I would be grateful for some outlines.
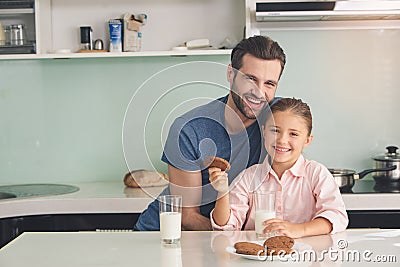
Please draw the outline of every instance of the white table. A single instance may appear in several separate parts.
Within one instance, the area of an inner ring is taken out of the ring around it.
[[[110,266],[114,267],[125,266],[188,266],[192,267],[203,266],[288,266],[287,262],[272,261],[264,262],[250,260],[227,253],[226,248],[238,241],[255,241],[255,235],[253,231],[241,232],[183,232],[180,247],[163,247],[160,243],[160,232],[85,232],[41,233],[25,233],[14,240],[0,250],[0,267],[25,267],[30,266],[51,267]],[[400,266],[400,230],[387,230],[371,229],[369,230],[351,230],[333,235],[326,235],[297,239],[295,240],[304,246],[309,246],[320,258],[326,250],[337,251],[337,255],[347,255],[336,261],[326,253],[324,262],[312,262],[308,261],[294,262],[289,263],[295,266],[376,266],[377,262],[367,262],[368,259],[379,259],[393,262],[387,262],[382,266]],[[360,261],[357,260],[356,254],[360,255]]]

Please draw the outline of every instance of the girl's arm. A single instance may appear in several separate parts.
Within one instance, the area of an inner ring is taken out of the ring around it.
[[[214,210],[212,215],[214,221],[217,225],[222,226],[226,225],[229,219],[230,215],[230,209],[229,192],[226,192],[222,197],[220,192],[219,194],[218,192],[218,198],[216,202]]]
[[[215,207],[212,213],[212,217],[214,221],[218,226],[222,226],[226,225],[229,219],[231,210],[230,209],[229,191],[228,178],[226,173],[218,168],[213,167],[209,168],[209,172],[210,176],[209,180],[214,189],[218,191],[218,194],[216,202]]]
[[[304,229],[304,236],[309,236],[325,234],[329,234],[332,230],[332,223],[328,220],[324,218],[320,217],[318,217],[309,222],[305,223],[303,223]]]

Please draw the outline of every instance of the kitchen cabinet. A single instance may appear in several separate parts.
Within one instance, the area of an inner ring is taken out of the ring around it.
[[[0,1],[0,21],[1,25],[0,30],[0,54],[33,54],[36,52],[35,37],[35,23],[34,0],[26,0],[22,1],[10,0],[5,1]]]
[[[348,228],[376,228],[389,229],[400,228],[400,210],[353,210],[347,211],[349,218],[349,224]]]
[[[14,55],[0,55],[0,59],[30,59],[116,57],[158,56],[191,55],[229,55],[232,50],[226,49],[192,50],[184,51],[172,51],[171,49],[189,40],[207,38],[213,47],[218,47],[226,37],[233,41],[238,41],[243,38],[244,28],[244,0],[236,1],[224,0],[202,1],[171,0],[159,1],[150,1],[142,0],[133,2],[129,0],[35,0],[35,7],[34,22],[36,26],[36,53],[29,55],[18,54]],[[145,12],[148,17],[146,25],[142,26],[142,48],[140,52],[105,53],[75,53],[79,48],[80,39],[79,32],[79,26],[90,25],[93,30],[93,40],[102,39],[108,49],[108,19],[120,18],[127,12],[137,15]]]
[[[131,231],[138,218],[139,214],[135,213],[127,213],[125,214],[66,214],[46,215],[24,216],[0,219],[0,248],[24,232],[48,232],[87,231]]]

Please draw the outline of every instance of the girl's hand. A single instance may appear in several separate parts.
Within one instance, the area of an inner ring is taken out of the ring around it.
[[[229,191],[228,178],[227,174],[225,171],[221,171],[221,169],[214,167],[212,167],[208,169],[209,173],[209,180],[211,184],[215,190],[221,193],[225,193]]]
[[[262,224],[266,226],[264,230],[264,234],[269,234],[274,233],[287,236],[293,238],[299,238],[304,236],[305,234],[305,230],[303,225],[301,224],[297,224],[275,218],[267,220]]]

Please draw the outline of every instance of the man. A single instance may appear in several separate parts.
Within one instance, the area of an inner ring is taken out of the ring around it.
[[[274,102],[277,86],[286,62],[286,57],[280,45],[266,36],[255,36],[243,40],[234,48],[231,54],[231,63],[228,67],[227,78],[230,85],[230,91],[229,95],[194,109],[176,119],[171,127],[164,149],[162,160],[168,164],[169,187],[160,194],[174,194],[183,196],[182,225],[183,230],[212,230],[209,215],[215,204],[216,192],[209,183],[209,178],[207,167],[202,163],[207,156],[217,156],[229,161],[232,167],[228,172],[229,181],[233,180],[241,171],[250,166],[263,161],[265,157],[261,135],[261,127],[257,120],[265,121],[259,118],[265,114],[266,107]],[[159,230],[158,203],[155,199],[140,216],[134,228],[136,230],[144,231]]]

